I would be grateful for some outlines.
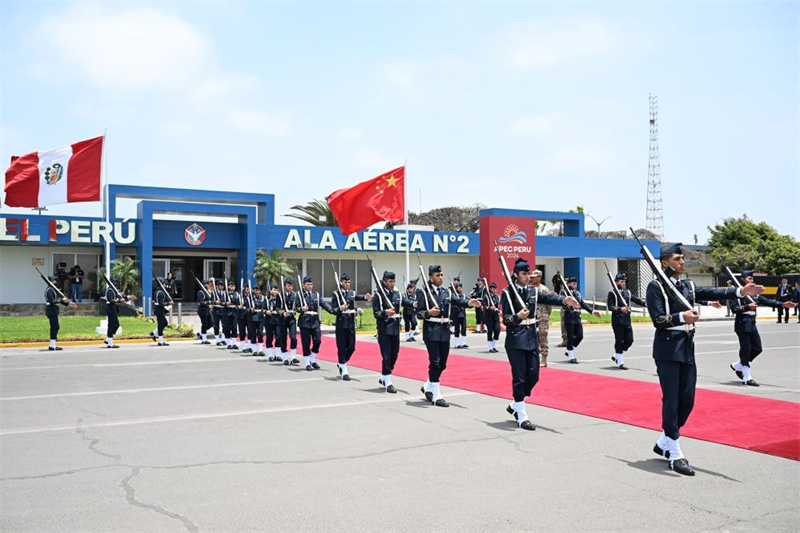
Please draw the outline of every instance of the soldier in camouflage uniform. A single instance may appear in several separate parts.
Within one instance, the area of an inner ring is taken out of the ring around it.
[[[537,305],[536,318],[538,322],[537,336],[540,355],[540,367],[547,367],[547,360],[549,352],[549,346],[548,339],[550,315],[552,310],[552,306],[541,304]],[[542,291],[547,292],[551,292],[546,286],[542,284],[542,272],[538,269],[533,271],[531,278],[532,285]]]

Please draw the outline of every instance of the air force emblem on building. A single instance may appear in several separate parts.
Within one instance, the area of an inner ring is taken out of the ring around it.
[[[44,175],[45,182],[49,185],[53,185],[57,183],[62,179],[63,175],[63,167],[60,163],[56,163],[51,166],[46,168]]]
[[[503,236],[499,238],[500,242],[504,244],[514,243],[525,244],[527,241],[527,235],[525,231],[520,231],[519,227],[513,224],[510,224],[505,228]]]
[[[196,223],[193,224],[187,227],[185,231],[185,239],[187,243],[194,246],[198,246],[202,244],[205,239],[205,230],[200,226]]]

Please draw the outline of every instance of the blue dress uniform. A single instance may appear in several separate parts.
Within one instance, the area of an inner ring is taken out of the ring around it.
[[[65,298],[61,298],[58,294],[56,290],[49,286],[45,291],[45,296],[46,304],[45,313],[49,321],[49,341],[50,339],[49,351],[62,351],[62,347],[56,346],[57,335],[60,328],[59,319],[59,305],[69,306],[69,301]],[[56,282],[58,278],[55,276],[49,276],[48,279],[52,282]]]
[[[118,315],[119,310],[118,303],[125,301],[124,298],[121,298],[114,289],[108,286],[104,295],[106,300],[105,311],[107,319],[107,337],[105,343],[108,348],[117,348],[120,346],[113,344],[113,338],[120,326]]]
[[[567,334],[567,350],[565,353],[569,363],[577,364],[578,361],[574,353],[575,349],[579,346],[583,339],[584,335],[581,317],[581,309],[572,309],[569,305],[562,307],[562,313],[564,317],[564,323]],[[566,287],[561,290],[561,296],[572,295],[579,303],[581,308],[589,313],[593,313],[593,309],[587,304],[583,300],[578,290],[571,290],[568,293]],[[577,282],[577,278],[570,277],[565,280],[567,284]]]
[[[414,336],[418,326],[417,311],[417,305],[415,284],[409,283],[406,288],[406,294],[404,299],[403,312],[404,329],[406,334],[405,340],[408,342],[415,342]]]
[[[216,288],[213,294],[215,296],[214,307],[212,313],[214,333],[215,335],[216,346],[222,346],[226,345],[223,323],[224,309],[224,304],[227,299],[225,292],[224,283],[222,280],[218,280],[216,284]]]
[[[791,301],[793,292],[792,286],[788,283],[781,283],[776,290],[776,297],[777,301],[782,303],[784,302]],[[778,323],[782,323],[782,318],[785,312],[785,323],[789,323],[789,312],[788,308],[779,307],[778,310]]]
[[[455,339],[454,346],[456,348],[468,348],[466,334],[466,309],[461,307],[457,307],[451,311],[453,312],[451,316],[453,325],[453,331]],[[456,294],[458,298],[464,298],[462,284],[457,282],[453,284],[456,290]],[[485,313],[482,317],[482,324],[485,320]]]
[[[428,280],[428,285],[435,301],[431,302],[423,289],[417,289],[416,298],[418,305],[418,318],[423,321],[423,338],[429,358],[428,380],[421,389],[427,400],[440,407],[449,407],[448,403],[442,398],[440,391],[440,377],[445,369],[450,349],[450,314],[453,307],[469,307],[469,301],[457,295],[451,295],[450,291],[443,286],[438,287]],[[429,266],[429,276],[442,272],[440,265]],[[440,311],[439,317],[429,315],[429,308],[438,307]]]
[[[239,305],[235,310],[236,324],[239,338],[242,349],[249,348],[253,340],[247,336],[248,329],[247,326],[249,317],[246,311],[246,307],[248,296],[243,289],[239,295],[240,301]]]
[[[260,356],[264,355],[261,349],[264,334],[263,323],[264,312],[266,305],[265,297],[261,293],[261,288],[257,285],[253,289],[251,297],[245,300],[246,313],[247,319],[247,336],[249,341],[255,344],[242,351],[245,353],[251,353],[255,356]]]
[[[477,279],[476,283],[470,295],[471,298],[483,299],[487,293],[487,289],[484,284],[484,280],[482,277]],[[486,330],[486,315],[485,309],[481,308],[476,308],[475,312],[476,318],[476,333],[480,333]]]
[[[262,323],[265,333],[265,339],[268,361],[281,361],[280,348],[280,335],[279,331],[282,323],[282,314],[279,308],[279,301],[276,289],[276,285],[270,284],[270,293],[265,297],[264,312],[262,316]]]
[[[207,339],[207,331],[213,327],[212,311],[214,291],[213,286],[209,291],[201,289],[197,291],[196,300],[198,305],[197,309],[197,313],[201,323],[201,344],[211,344]],[[206,286],[209,282],[205,282]]]
[[[156,341],[158,346],[168,346],[168,343],[164,342],[163,336],[163,332],[167,325],[166,308],[173,303],[172,302],[167,293],[159,287],[156,291],[153,300],[153,311],[156,318],[157,327],[151,334],[151,338]]]
[[[372,300],[373,313],[376,319],[378,340],[382,358],[382,368],[379,382],[388,393],[397,393],[391,381],[391,376],[399,355],[400,337],[400,327],[401,307],[404,302],[399,293],[383,285],[377,288]],[[393,272],[385,271],[383,275],[383,280],[393,280],[397,277]],[[386,313],[390,309],[394,311],[394,315],[390,316]],[[383,291],[384,298],[379,291]],[[391,306],[387,305],[387,298]]]
[[[536,308],[539,303],[546,305],[564,305],[565,297],[546,292],[530,286],[523,287],[515,283],[515,286],[504,289],[501,296],[501,303],[504,323],[506,327],[505,348],[511,368],[513,401],[506,409],[515,419],[521,429],[534,430],[535,426],[529,420],[525,407],[525,399],[529,397],[539,378],[540,366],[536,318]],[[520,258],[515,262],[514,273],[530,271],[530,267],[526,260]],[[517,313],[522,310],[519,298],[531,312],[528,319],[520,319]],[[518,300],[514,292],[520,295]]]
[[[769,299],[760,295],[752,298],[747,297],[734,300],[731,308],[735,316],[734,330],[738,337],[740,346],[739,353],[739,361],[730,365],[732,369],[745,385],[760,386],[751,376],[751,363],[762,351],[762,344],[756,323],[756,310],[749,307],[752,302],[757,306],[766,306],[776,308],[782,308],[783,304],[778,301]],[[742,271],[741,276],[745,278],[753,276],[753,271]]]
[[[497,343],[499,339],[500,331],[500,296],[491,292],[498,286],[493,282],[489,286],[490,292],[484,292],[484,296],[481,301],[484,311],[484,319],[487,330],[487,340],[490,353],[498,353],[497,347]]]
[[[241,301],[239,295],[236,291],[234,282],[230,280],[226,296],[227,300],[224,305],[223,321],[224,333],[227,340],[227,349],[239,349],[236,343],[238,318]],[[233,288],[231,291],[231,285]]]
[[[331,307],[335,315],[335,333],[338,361],[337,367],[342,380],[349,382],[350,378],[346,366],[355,350],[356,328],[356,320],[357,310],[354,301],[367,301],[366,296],[357,294],[351,290],[346,290],[340,285],[339,289],[335,290],[331,297]],[[347,273],[341,273],[340,282],[348,281],[351,279]],[[341,309],[346,306],[346,310]]]
[[[656,453],[668,458],[672,469],[686,475],[695,475],[679,447],[680,428],[684,426],[693,408],[695,395],[697,372],[695,361],[694,324],[688,325],[683,323],[683,316],[672,296],[666,292],[657,279],[648,284],[646,295],[647,308],[656,329],[653,344],[653,352],[662,393],[662,434],[654,449]],[[698,300],[711,301],[723,301],[736,298],[738,291],[733,288],[696,287],[691,280],[680,281],[674,278],[669,279],[692,307]],[[662,249],[662,256],[682,253],[679,244]]]
[[[284,293],[279,293],[276,306],[281,310],[277,337],[284,365],[296,364],[299,362],[296,358],[297,340],[297,321],[295,315],[298,308],[299,298],[293,291],[293,285],[292,280],[288,278],[284,280]],[[290,354],[287,349],[291,350]]]
[[[607,298],[607,308],[612,312],[612,328],[615,338],[615,342],[614,346],[615,354],[612,359],[618,367],[623,370],[628,370],[624,363],[624,353],[632,346],[634,339],[630,313],[631,303],[641,306],[645,306],[646,302],[633,296],[627,288],[609,291]],[[615,277],[615,282],[627,280],[626,274],[618,273]],[[628,312],[624,313],[620,309],[627,308]],[[622,295],[622,302],[618,293]]]
[[[324,309],[333,315],[333,310],[328,303],[323,300],[317,292],[313,291],[308,291],[301,287],[302,294],[307,307],[307,311],[302,311],[298,320],[299,327],[303,352],[303,357],[305,369],[309,371],[321,368],[316,361],[321,341],[320,311]],[[313,282],[312,277],[306,277],[302,280],[304,284]]]

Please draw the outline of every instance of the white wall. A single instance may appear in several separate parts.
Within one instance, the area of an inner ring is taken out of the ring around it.
[[[582,293],[585,299],[593,299],[595,298],[599,301],[605,301],[608,293],[611,289],[603,262],[605,261],[614,277],[617,273],[618,260],[614,258],[586,259],[586,272],[585,276],[586,282],[586,288]]]
[[[32,265],[32,259],[43,259],[45,265],[38,267],[44,275],[51,275],[53,270],[52,256],[56,253],[102,253],[102,247],[48,246],[24,245],[20,246],[5,245],[0,247],[0,303],[43,303],[44,297],[45,285]]]

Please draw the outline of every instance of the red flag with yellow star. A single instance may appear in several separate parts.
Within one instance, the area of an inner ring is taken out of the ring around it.
[[[404,167],[400,167],[372,179],[358,184],[350,188],[337,190],[328,196],[328,204],[343,234],[347,235],[364,229],[380,221],[399,222],[404,220],[405,207],[404,188]]]

